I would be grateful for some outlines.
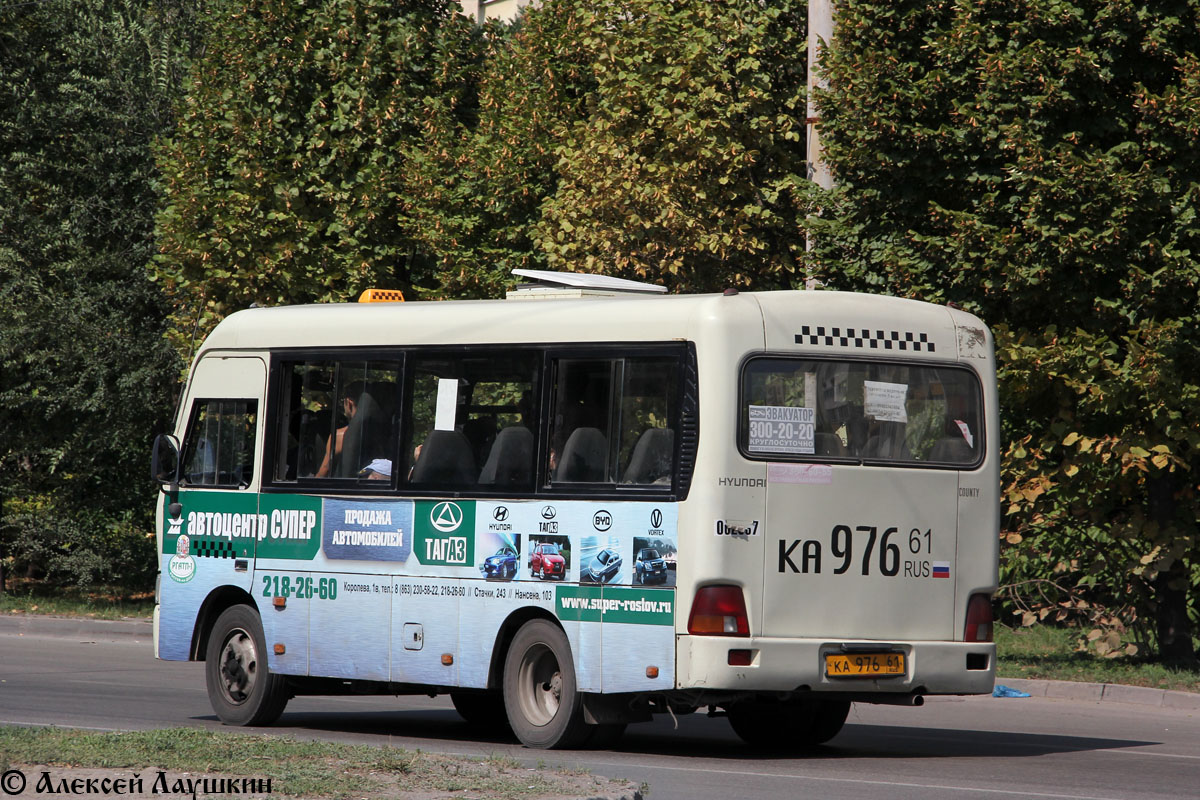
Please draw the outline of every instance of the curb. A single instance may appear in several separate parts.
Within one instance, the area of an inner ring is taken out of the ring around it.
[[[0,635],[32,636],[75,639],[82,641],[120,641],[151,642],[153,637],[153,623],[147,619],[101,620],[32,614],[7,614],[0,617]]]
[[[1096,702],[1108,702],[1140,705],[1188,711],[1200,711],[1200,693],[1113,684],[1031,679],[1007,678],[997,677],[996,682],[1028,693],[1032,696]]]

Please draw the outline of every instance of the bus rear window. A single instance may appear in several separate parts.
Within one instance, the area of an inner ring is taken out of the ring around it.
[[[759,358],[748,362],[743,371],[739,446],[747,457],[775,460],[851,461],[858,463],[919,464],[953,467],[978,465],[984,451],[980,384],[973,373],[964,368],[903,363],[780,358]]]

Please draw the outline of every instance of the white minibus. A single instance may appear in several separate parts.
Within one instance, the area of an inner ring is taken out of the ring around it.
[[[367,302],[244,310],[227,317],[202,343],[191,366],[174,431],[155,440],[152,471],[162,490],[158,511],[159,588],[154,618],[157,658],[205,661],[207,688],[217,716],[230,725],[270,724],[298,694],[447,694],[466,720],[506,724],[530,748],[604,746],[634,722],[704,710],[728,718],[736,734],[756,747],[799,748],[827,741],[839,732],[853,702],[919,705],[925,696],[990,693],[995,676],[991,597],[997,586],[999,507],[998,408],[991,335],[981,321],[960,309],[889,297],[818,290],[667,296],[659,287],[593,276],[526,271],[529,283],[497,301],[401,302],[398,293],[364,292]]]

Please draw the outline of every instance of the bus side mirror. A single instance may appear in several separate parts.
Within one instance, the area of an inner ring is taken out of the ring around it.
[[[159,486],[173,494],[178,493],[180,478],[180,454],[178,440],[171,434],[160,434],[155,438],[152,451],[152,461],[151,468],[152,478]]]

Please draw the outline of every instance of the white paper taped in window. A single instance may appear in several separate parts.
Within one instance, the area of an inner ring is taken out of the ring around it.
[[[458,379],[439,379],[435,416],[435,430],[448,431],[455,430],[458,390]]]
[[[868,417],[879,421],[907,423],[906,400],[908,386],[904,384],[872,381],[864,381],[864,414]]]

